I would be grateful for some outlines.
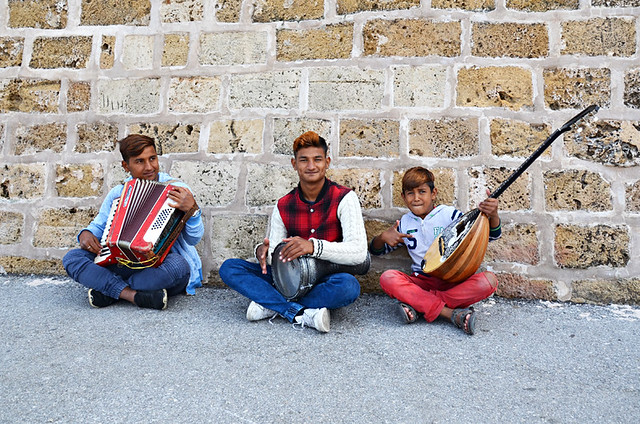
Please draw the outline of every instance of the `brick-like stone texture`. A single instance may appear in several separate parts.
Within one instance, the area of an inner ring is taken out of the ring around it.
[[[495,9],[495,0],[432,0],[431,5],[433,8],[442,9],[456,9],[476,11],[486,11]]]
[[[372,11],[395,10],[407,9],[420,6],[420,0],[337,0],[337,14],[349,14],[366,11]]]
[[[59,209],[45,209],[38,214],[36,228],[33,240],[34,247],[55,248],[68,248],[75,247],[77,243],[76,237],[79,231],[86,227],[89,222],[97,215],[98,211],[93,208],[88,209],[70,208],[61,208]]]
[[[93,122],[89,123],[81,123],[77,125],[77,129],[78,139],[75,146],[74,151],[80,153],[102,152],[103,151],[110,152],[114,150],[116,146],[116,142],[118,138],[118,129],[116,124],[105,122]]]
[[[0,167],[0,202],[8,200],[20,200],[40,198],[44,195],[46,184],[46,168],[44,163],[35,163],[33,164],[19,164],[5,165]]]
[[[576,69],[558,68],[544,70],[545,96],[545,103],[550,109],[555,110],[568,108],[579,109],[584,108],[592,104],[597,104],[603,107],[609,106],[611,94],[610,90],[611,80],[609,69],[587,68]]]
[[[507,8],[517,10],[532,12],[542,12],[554,10],[574,10],[579,8],[579,0],[507,0],[506,3]]]
[[[285,70],[271,72],[241,75],[233,75],[231,78],[229,98],[229,104],[232,109],[259,108],[268,108],[297,109],[299,102],[299,95],[301,80],[301,70]]]
[[[217,0],[215,3],[215,11],[216,20],[220,22],[230,23],[239,22],[240,18],[241,11],[242,5],[242,0]]]
[[[522,121],[506,119],[493,119],[490,124],[490,134],[492,154],[498,156],[528,157],[551,135],[551,127],[547,124],[533,124]],[[551,147],[548,147],[539,158],[549,158],[551,155]]]
[[[629,107],[640,109],[640,68],[636,68],[628,71],[625,75],[624,83],[625,87],[624,96],[624,104]]]
[[[502,107],[513,110],[521,110],[533,107],[533,88],[531,71],[523,68],[510,66],[502,67],[474,67],[460,69],[458,73],[456,105],[470,107]]]
[[[9,211],[0,211],[0,245],[16,244],[21,242],[22,238],[24,223],[24,218],[23,214]]]
[[[279,198],[286,194],[297,185],[298,181],[297,175],[291,166],[281,167],[283,166],[251,164],[246,168],[248,169],[246,199],[247,206],[273,206]]]
[[[92,36],[72,36],[70,37],[39,37],[35,39],[30,63],[29,67],[46,69],[61,68],[83,69],[87,67],[91,53],[92,43]]]
[[[276,56],[278,61],[290,61],[324,59],[346,59],[350,57],[353,43],[353,23],[340,23],[312,29],[296,30],[282,29],[277,31],[276,38]]]
[[[353,68],[317,68],[309,70],[309,109],[323,111],[336,109],[341,110],[374,110],[380,108],[383,100],[385,79],[383,71]]]
[[[169,66],[187,66],[189,49],[189,42],[190,38],[188,33],[176,33],[174,34],[165,34],[164,39],[162,59],[162,66],[168,67]]]
[[[636,37],[635,20],[628,18],[595,18],[588,20],[562,22],[562,42],[564,46],[561,51],[563,55],[613,56],[629,57],[636,53]]]
[[[446,81],[447,73],[446,68],[438,65],[432,66],[396,66],[392,68],[394,76],[393,84],[394,90],[394,105],[398,107],[422,107],[439,108],[444,106],[446,89]]]
[[[15,135],[15,155],[21,155],[32,154],[44,151],[49,151],[57,153],[62,152],[66,143],[67,135],[67,126],[63,123],[49,123],[30,126],[21,126],[17,127]]]
[[[640,121],[629,121],[597,120],[564,134],[564,142],[568,154],[588,161],[601,163],[608,165],[625,167],[630,166],[636,166],[640,164]]]
[[[102,166],[98,164],[69,164],[67,165],[56,165],[56,172],[55,186],[58,197],[89,197],[98,196],[101,194],[104,181],[104,172]]]
[[[456,181],[455,170],[448,168],[427,168],[434,174],[435,186],[437,193],[435,204],[455,205],[456,195]],[[392,206],[397,207],[407,207],[402,198],[402,179],[406,170],[405,168],[401,171],[394,171],[392,183]]]
[[[102,40],[100,54],[100,69],[109,69],[113,67],[115,59],[115,52],[114,54],[115,47],[116,37],[103,35]]]
[[[169,111],[181,113],[205,113],[215,111],[219,109],[221,80],[217,77],[186,77],[182,78],[172,78],[170,82],[168,100]]]
[[[225,259],[232,258],[237,258],[250,259],[254,258],[254,247],[263,241],[267,234],[269,215],[264,215],[253,214],[251,215],[213,215],[210,226],[211,236],[211,254],[213,258],[213,262],[219,267]],[[273,240],[274,245],[280,241]]]
[[[630,258],[629,246],[630,238],[627,227],[619,226],[598,225],[586,227],[575,225],[557,225],[555,233],[555,262],[562,268],[584,269],[597,266],[620,267],[626,266]]]
[[[121,79],[99,80],[97,85],[99,98],[98,109],[98,113],[111,114],[151,114],[159,111],[160,103],[160,81],[156,78],[148,79]]]
[[[409,154],[425,157],[453,158],[474,156],[478,154],[478,122],[477,118],[445,118],[433,120],[412,120],[409,125]]]
[[[4,68],[18,66],[22,65],[22,57],[24,49],[24,37],[0,37],[0,68]]]
[[[254,22],[296,21],[315,19],[323,18],[324,12],[324,0],[257,0],[254,5],[253,15],[252,17]]]
[[[144,123],[134,124],[127,127],[128,134],[142,134],[154,138],[156,142],[156,147],[159,154],[182,153],[197,152],[199,147],[200,127],[197,125],[186,123],[176,123],[167,124],[153,123]]]
[[[505,273],[497,273],[498,283],[496,294],[501,297],[510,298],[537,299],[552,301],[558,300],[557,294],[552,281],[541,279],[531,279],[519,274]]]
[[[538,245],[537,226],[533,224],[514,224],[512,225],[502,225],[502,236],[500,239],[490,242],[488,246],[485,259],[491,261],[521,263],[535,265],[539,263],[540,257]]]
[[[476,207],[478,203],[487,198],[486,190],[494,191],[512,174],[515,169],[510,169],[503,167],[498,168],[472,168],[469,172],[470,199],[473,201],[471,207]],[[531,209],[531,178],[528,172],[525,172],[509,186],[499,198],[499,210],[512,211]]]
[[[625,210],[633,212],[640,212],[640,180],[632,184],[628,184],[626,187],[626,197],[625,195],[626,203]]]
[[[92,0],[82,0],[81,9],[81,25],[148,25],[150,21],[151,4],[150,0],[129,0],[125,2],[118,0],[102,0],[98,1]]]
[[[199,60],[201,65],[223,65],[246,64],[253,64],[266,63],[267,57],[267,33],[263,31],[254,31],[250,32],[223,32],[202,34],[200,38],[200,51]]]
[[[640,279],[636,278],[631,279],[605,280],[580,280],[572,282],[572,293],[571,300],[574,302],[604,304],[631,304],[640,305]]]
[[[544,173],[546,210],[564,210],[571,211],[575,210],[602,211],[612,210],[612,200],[611,185],[598,173],[581,170],[567,170],[563,171],[549,171]]]
[[[257,154],[262,152],[262,146],[264,126],[264,120],[255,119],[253,120],[230,120],[212,121],[210,129],[210,134],[207,152],[217,154],[221,153],[225,154],[234,153],[246,153]]]
[[[367,56],[391,56],[420,57],[433,55],[451,57],[458,56],[461,52],[461,22],[434,22],[429,20],[417,19],[384,20],[378,19],[367,22],[363,30],[364,45],[363,54]]]
[[[76,82],[70,81],[69,83],[67,95],[67,112],[80,112],[89,110],[91,99],[91,86],[89,82],[84,82],[80,81]]]
[[[532,58],[547,57],[549,50],[549,38],[546,25],[539,23],[532,24],[516,23],[474,23],[472,29],[472,54],[476,56],[489,57],[507,57]]]
[[[167,23],[173,23],[199,21],[203,20],[204,10],[203,0],[164,0],[160,8],[160,13],[162,22]]]
[[[0,113],[13,112],[42,113],[57,113],[59,109],[58,107],[61,85],[60,81],[53,81],[37,79],[5,79],[0,81]]]
[[[68,4],[67,0],[8,0],[9,14],[8,26],[12,28],[19,28],[24,27],[48,29],[62,29],[66,27],[68,16]]]
[[[340,156],[371,157],[399,157],[399,141],[400,125],[398,121],[385,119],[377,120],[367,120],[345,119],[340,121]]]
[[[640,0],[592,0],[592,7],[610,7],[614,8],[627,7],[640,7]]]
[[[122,56],[122,61],[124,68],[128,70],[141,69],[149,69],[153,68],[154,42],[154,36],[142,35],[129,35],[124,37]]]
[[[300,135],[308,131],[314,131],[328,141],[332,126],[330,121],[321,119],[303,118],[275,118],[273,126],[273,146],[272,150],[274,154],[293,156],[293,141]]]
[[[225,206],[230,204],[234,201],[238,184],[238,179],[240,171],[240,167],[233,163],[229,162],[205,162],[177,161],[172,164],[170,172],[172,176],[181,180],[190,186],[198,204],[201,206]]]
[[[34,259],[17,256],[0,256],[0,272],[4,271],[4,272],[12,274],[60,275],[66,275],[60,259],[48,260]]]
[[[363,209],[376,209],[382,207],[380,171],[371,169],[332,169],[330,168],[327,173],[328,178],[340,184],[350,188],[357,194]]]

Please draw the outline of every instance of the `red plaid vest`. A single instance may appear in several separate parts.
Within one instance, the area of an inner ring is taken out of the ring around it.
[[[326,179],[324,185],[315,202],[310,202],[303,199],[299,185],[278,201],[277,206],[289,237],[298,236],[307,239],[314,238],[334,242],[342,242],[342,230],[337,214],[338,205],[350,189]]]

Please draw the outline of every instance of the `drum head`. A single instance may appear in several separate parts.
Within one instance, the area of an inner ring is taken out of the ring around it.
[[[289,262],[283,262],[278,259],[280,250],[284,247],[285,243],[280,243],[275,249],[272,255],[272,272],[275,286],[278,291],[288,300],[295,298],[299,290],[301,282],[301,266],[299,258]]]

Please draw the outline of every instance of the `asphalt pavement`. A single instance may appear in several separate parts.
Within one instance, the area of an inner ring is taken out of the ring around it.
[[[0,423],[455,423],[637,423],[640,419],[640,308],[621,305],[598,306],[491,298],[475,306],[478,313],[477,334],[469,337],[447,322],[402,324],[393,313],[394,301],[382,295],[363,294],[353,305],[332,312],[331,331],[326,335],[309,328],[297,329],[282,318],[249,323],[244,316],[248,301],[229,289],[199,288],[196,295],[171,298],[166,311],[143,310],[123,301],[101,310],[89,307],[85,289],[69,279],[39,276],[13,276],[0,274]]]

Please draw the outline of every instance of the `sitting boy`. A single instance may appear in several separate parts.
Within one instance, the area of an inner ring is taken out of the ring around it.
[[[391,227],[372,239],[369,248],[370,254],[379,255],[389,253],[401,244],[405,245],[412,260],[412,273],[408,275],[396,270],[387,270],[380,277],[381,288],[391,297],[399,300],[398,312],[407,323],[415,322],[420,312],[430,323],[439,317],[447,319],[468,334],[473,334],[475,330],[475,314],[471,305],[488,297],[495,292],[497,285],[496,275],[488,271],[473,275],[463,282],[453,284],[423,273],[421,265],[426,251],[441,231],[463,214],[452,206],[434,205],[438,190],[434,187],[434,174],[423,167],[415,167],[406,171],[402,181],[402,198],[410,211]],[[490,229],[489,241],[501,237],[501,230],[497,199],[487,198],[478,205],[478,209],[489,217]]]

